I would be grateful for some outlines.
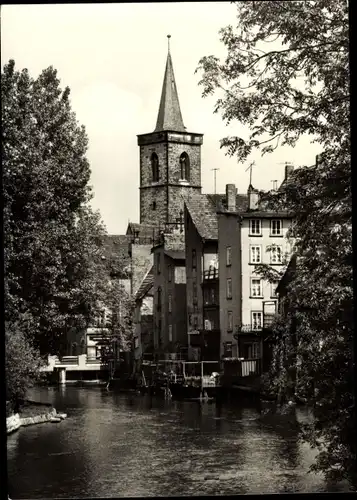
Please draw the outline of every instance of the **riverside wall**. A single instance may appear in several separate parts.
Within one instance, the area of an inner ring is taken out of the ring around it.
[[[17,430],[21,427],[40,423],[49,422],[54,417],[56,417],[57,413],[56,409],[53,408],[47,413],[41,415],[37,415],[33,417],[27,417],[21,418],[19,414],[17,413],[10,416],[6,418],[6,423],[7,435]]]

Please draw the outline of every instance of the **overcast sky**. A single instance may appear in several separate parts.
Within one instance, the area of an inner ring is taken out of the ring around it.
[[[227,157],[219,147],[219,140],[227,134],[239,135],[243,128],[237,121],[227,129],[219,115],[213,113],[215,98],[202,99],[199,85],[199,75],[194,73],[200,58],[206,55],[224,56],[225,52],[218,33],[220,28],[236,22],[236,7],[228,2],[169,3],[14,5],[1,6],[1,56],[3,65],[12,57],[18,69],[27,68],[33,78],[50,65],[57,69],[62,88],[70,86],[72,106],[79,121],[85,125],[89,139],[88,156],[92,171],[91,181],[94,192],[93,207],[99,210],[110,234],[125,234],[128,221],[139,221],[139,152],[136,135],[151,132],[155,129],[167,54],[167,34],[171,34],[171,52],[183,119],[188,131],[205,134],[202,149],[202,192],[214,192],[213,168],[217,168],[217,192],[224,192],[226,183],[235,183],[239,192],[246,192],[249,182],[249,173],[245,171],[248,165],[238,164],[236,159]],[[275,178],[279,183],[283,179],[284,161],[291,161],[296,166],[313,163],[315,156],[320,150],[318,146],[310,143],[308,138],[303,138],[295,149],[284,147],[269,155],[252,157],[256,162],[253,172],[253,185],[260,189],[270,189]]]

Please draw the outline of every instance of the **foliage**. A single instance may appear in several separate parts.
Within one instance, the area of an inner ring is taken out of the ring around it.
[[[28,315],[21,315],[17,322],[5,322],[5,358],[6,380],[6,400],[16,405],[19,400],[25,397],[27,390],[37,381],[41,380],[41,375],[39,370],[43,362],[38,352],[32,345],[30,340],[33,327],[31,323],[31,317]]]
[[[133,333],[132,318],[135,304],[130,294],[128,287],[130,284],[130,270],[123,262],[122,256],[109,250],[109,244],[101,259],[101,263],[97,265],[97,275],[100,277],[97,280],[98,302],[101,318],[99,321],[103,343],[107,345],[107,349],[102,349],[102,355],[104,361],[109,357],[119,358],[119,351],[132,351]]]
[[[90,170],[86,157],[87,139],[84,128],[78,124],[70,104],[68,86],[64,91],[60,89],[56,71],[51,67],[45,70],[35,79],[31,78],[27,70],[15,71],[15,64],[12,60],[3,67],[1,88],[3,127],[2,155],[3,167],[4,202],[5,313],[5,320],[15,323],[24,311],[31,316],[35,325],[34,342],[44,352],[57,352],[68,328],[84,328],[94,313],[92,305],[96,303],[95,264],[99,257],[102,237],[105,232],[99,216],[90,209],[91,190],[89,186]]]
[[[223,64],[214,56],[201,58],[198,69],[203,73],[201,81],[204,96],[217,92],[221,93],[214,110],[221,113],[226,123],[236,120],[250,128],[249,140],[242,137],[226,137],[220,142],[229,155],[236,155],[239,161],[245,161],[253,150],[259,150],[263,154],[271,152],[280,145],[294,146],[304,133],[321,145],[322,152],[313,166],[296,169],[277,191],[260,195],[271,209],[286,210],[296,215],[288,236],[294,241],[297,258],[296,272],[292,275],[284,293],[286,314],[274,326],[276,343],[271,386],[283,399],[297,393],[316,409],[313,425],[304,427],[302,437],[312,445],[321,447],[314,468],[335,479],[348,479],[356,488],[356,446],[354,387],[353,331],[351,170],[350,149],[348,2],[341,0],[316,0],[303,2],[237,2],[237,28],[230,26],[221,30],[222,40],[227,49],[227,56]],[[257,269],[266,277],[272,279],[267,269]]]

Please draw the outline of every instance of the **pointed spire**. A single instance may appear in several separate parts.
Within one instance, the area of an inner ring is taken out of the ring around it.
[[[167,35],[168,41],[168,52],[165,72],[162,90],[160,105],[155,131],[171,130],[174,131],[185,131],[186,129],[184,126],[181,113],[175,80],[170,50],[170,41],[171,35]]]

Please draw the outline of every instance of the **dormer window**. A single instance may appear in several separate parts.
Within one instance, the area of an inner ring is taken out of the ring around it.
[[[185,152],[181,154],[180,159],[180,180],[184,180],[189,181],[190,173],[189,157],[188,156],[186,152]]]
[[[158,157],[156,153],[152,153],[151,158],[152,177],[152,182],[158,182],[159,180],[159,164]]]

